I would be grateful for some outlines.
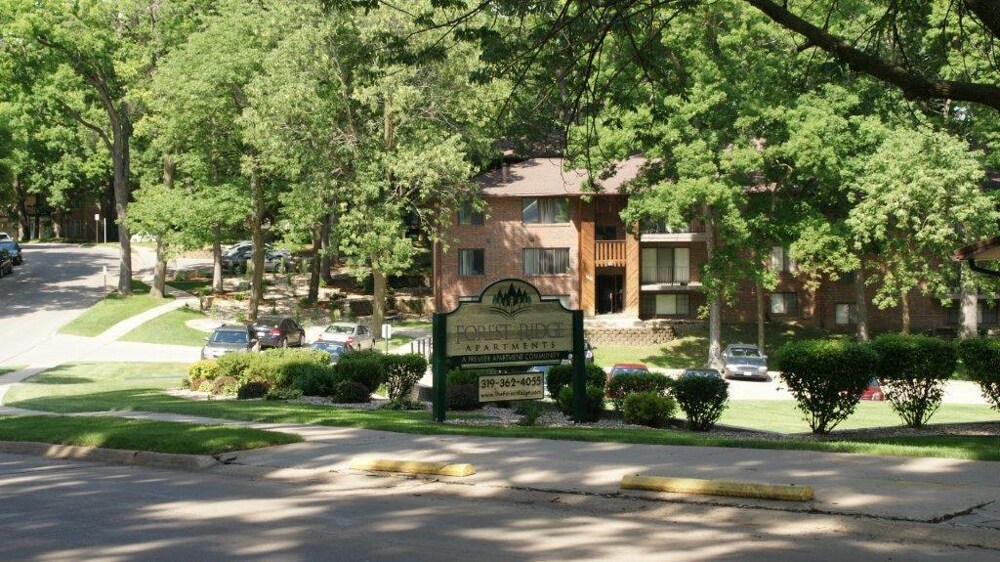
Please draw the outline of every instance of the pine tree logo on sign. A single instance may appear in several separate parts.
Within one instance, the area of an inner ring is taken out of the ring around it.
[[[532,303],[531,295],[525,291],[511,283],[505,291],[500,291],[495,294],[492,300],[491,311],[511,319],[528,308]]]

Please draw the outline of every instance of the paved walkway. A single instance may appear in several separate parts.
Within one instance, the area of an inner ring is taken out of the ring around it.
[[[111,342],[119,339],[143,324],[167,313],[185,306],[197,308],[199,303],[198,298],[185,292],[167,286],[166,290],[167,294],[176,297],[166,303],[124,320],[114,325],[95,337],[96,340],[103,342]]]

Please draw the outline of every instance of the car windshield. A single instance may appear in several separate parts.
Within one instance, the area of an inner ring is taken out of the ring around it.
[[[326,333],[335,334],[352,334],[354,330],[353,326],[335,325],[330,325],[325,331]]]
[[[338,355],[343,354],[345,350],[344,346],[340,344],[320,342],[317,342],[311,345],[313,348],[319,350],[324,351],[332,355]]]
[[[16,246],[13,242],[7,241],[0,241],[0,249],[4,249],[12,252],[16,252]]]
[[[684,372],[684,376],[696,376],[717,377],[721,375],[718,372],[718,371],[710,369],[689,369]]]
[[[258,319],[257,324],[258,326],[267,327],[275,327],[280,325],[281,321],[281,317],[269,317],[265,316]]]
[[[643,374],[648,373],[648,369],[633,367],[618,367],[613,369],[613,373],[617,375],[626,374]]]
[[[754,348],[734,348],[730,351],[730,355],[734,357],[739,357],[760,358],[761,354],[759,350]]]
[[[231,344],[244,343],[248,343],[248,335],[245,331],[225,330],[221,330],[214,333],[210,341],[213,343],[226,343]]]

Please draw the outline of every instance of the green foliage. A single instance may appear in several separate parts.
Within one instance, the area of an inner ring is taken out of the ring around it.
[[[595,386],[587,386],[586,391],[586,407],[584,415],[584,422],[595,422],[599,420],[605,411],[605,407],[604,388]],[[573,391],[572,386],[568,385],[561,388],[557,398],[557,402],[562,412],[568,416],[573,416]]]
[[[280,401],[293,400],[303,396],[303,392],[299,389],[292,389],[272,387],[266,394],[265,399],[271,401]]]
[[[657,428],[665,427],[669,424],[677,410],[677,403],[673,397],[663,395],[657,392],[636,392],[627,395],[623,402],[621,412],[626,423]]]
[[[386,375],[386,385],[390,401],[396,401],[404,398],[408,398],[414,386],[425,375],[427,368],[427,361],[421,354],[407,354],[403,355],[386,355],[382,357]]]
[[[984,397],[993,408],[1000,413],[1000,340],[983,338],[973,338],[960,341],[958,345],[957,351],[965,367],[966,372],[970,379],[979,385]]]
[[[236,393],[239,387],[239,380],[233,377],[227,377],[223,376],[211,380],[211,392],[214,394],[220,394],[231,395]]]
[[[188,380],[193,382],[197,379],[203,379],[212,380],[220,376],[221,369],[216,360],[201,360],[193,364],[192,364],[188,371]]]
[[[405,411],[420,411],[428,409],[422,401],[412,399],[405,396],[394,400],[392,400],[378,407],[382,410]]]
[[[730,383],[718,377],[696,376],[683,376],[674,383],[673,394],[681,408],[685,412],[689,427],[696,431],[707,431],[712,429],[726,408],[729,396],[728,389]]]
[[[334,402],[339,403],[366,403],[371,401],[371,391],[364,385],[352,380],[345,380],[340,382],[334,387],[333,398]]]
[[[449,370],[446,374],[446,384],[448,387],[462,385],[470,385],[478,387],[478,380],[481,373],[476,370],[456,368]]]
[[[271,383],[259,380],[248,380],[240,383],[236,393],[238,399],[242,400],[263,398],[267,396],[272,387]]]
[[[383,354],[373,351],[368,350],[364,351],[352,351],[341,355],[333,369],[338,381],[352,381],[362,385],[369,390],[377,388],[386,382],[386,372]]]
[[[478,390],[478,384],[457,384],[446,386],[446,402],[448,410],[472,410],[480,407]]]
[[[566,364],[560,364],[552,367],[546,375],[546,385],[550,396],[558,397],[563,387],[571,385],[573,372],[572,365]],[[607,383],[607,375],[600,366],[592,364],[586,364],[586,385],[603,389]]]
[[[520,420],[516,423],[521,426],[534,426],[541,414],[542,408],[541,403],[536,400],[522,401],[514,402],[512,406],[512,411],[516,414],[521,416]]]
[[[906,425],[917,428],[922,427],[939,407],[944,394],[944,384],[954,373],[957,362],[957,353],[953,343],[932,337],[918,335],[884,334],[874,339],[871,344],[878,356],[876,372],[885,390],[886,397]]]
[[[290,375],[290,389],[299,391],[301,395],[312,396],[331,396],[338,381],[331,367],[327,365],[303,364],[296,367]]]
[[[837,339],[839,340],[806,340],[788,343],[779,349],[774,362],[790,392],[797,400],[799,409],[806,415],[806,420],[814,433],[825,434],[853,413],[868,382],[873,375],[878,357],[870,346]]]
[[[651,392],[662,395],[666,394],[673,385],[672,379],[659,373],[628,373],[618,375],[610,379],[607,386],[606,395],[610,399],[616,410],[621,411],[624,400],[631,394],[638,392]]]

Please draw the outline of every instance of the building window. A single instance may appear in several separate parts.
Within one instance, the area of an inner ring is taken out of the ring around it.
[[[686,294],[644,294],[640,302],[641,313],[643,317],[666,316],[686,316],[690,314],[690,296]]]
[[[523,252],[523,267],[524,275],[529,276],[550,275],[567,274],[570,269],[568,248],[551,248],[547,249],[539,248],[526,248]]]
[[[772,271],[779,272],[787,272],[794,273],[797,271],[797,267],[794,261],[790,257],[788,249],[780,246],[772,247],[771,266]]]
[[[996,303],[991,306],[989,303],[980,301],[978,304],[977,318],[980,325],[990,325],[998,323],[998,308]]]
[[[458,214],[458,224],[463,225],[482,225],[484,221],[484,217],[482,212],[475,210],[471,203],[464,203],[459,207]]]
[[[841,303],[835,305],[835,323],[838,325],[847,325],[857,323],[857,305],[853,303]]]
[[[485,270],[484,249],[461,249],[458,254],[459,262],[459,276],[480,276],[485,274]]]
[[[526,223],[545,224],[569,222],[569,200],[566,198],[522,198],[522,221]]]
[[[656,284],[664,283],[673,284],[686,284],[690,282],[690,248],[643,248],[641,254],[641,282]]]
[[[770,314],[783,315],[794,314],[798,312],[797,301],[797,293],[770,293]]]
[[[641,225],[641,230],[643,234],[665,234],[686,233],[690,233],[691,229],[689,225],[675,226],[670,225],[663,221],[658,222],[646,222]]]
[[[855,283],[856,275],[856,271],[848,271],[840,274],[838,278],[838,283],[846,285],[852,285]]]

